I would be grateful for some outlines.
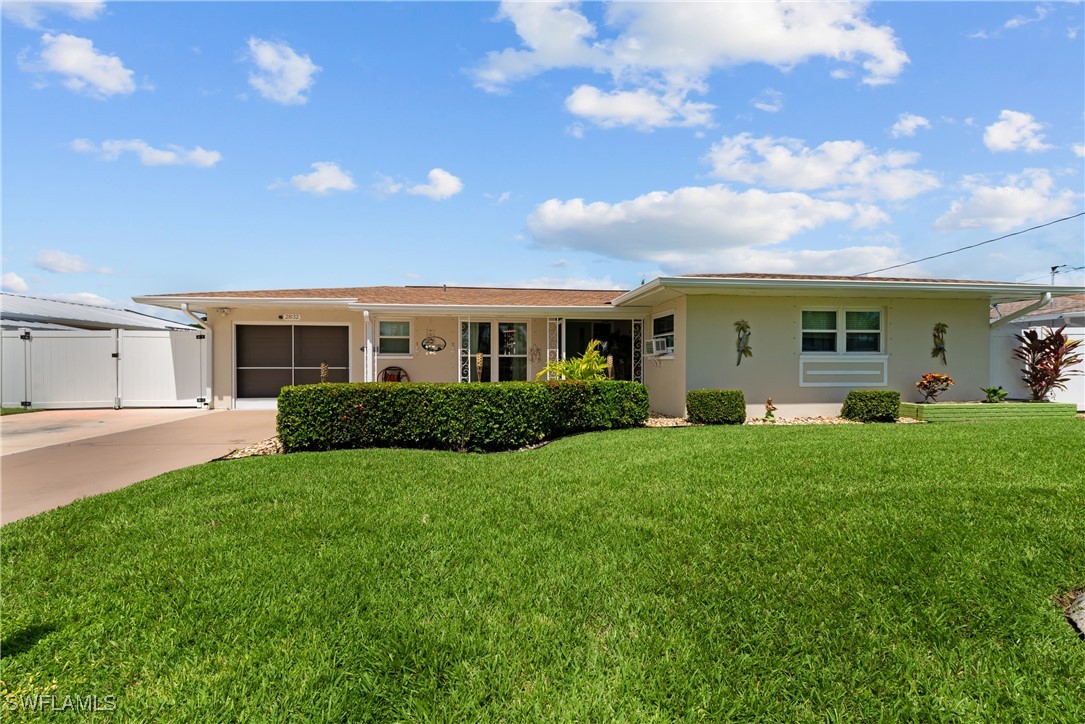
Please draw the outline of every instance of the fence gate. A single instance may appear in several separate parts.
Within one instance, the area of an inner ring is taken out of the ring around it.
[[[4,407],[30,406],[47,409],[145,407],[205,407],[210,395],[210,340],[208,332],[115,330],[33,331],[25,330],[3,331],[0,352],[2,403]]]

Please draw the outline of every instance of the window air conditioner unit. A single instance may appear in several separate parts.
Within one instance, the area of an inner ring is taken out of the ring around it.
[[[649,356],[659,356],[673,353],[673,348],[668,346],[666,336],[657,336],[646,340],[645,347],[645,353]]]

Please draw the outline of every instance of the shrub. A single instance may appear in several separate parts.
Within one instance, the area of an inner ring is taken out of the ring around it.
[[[952,377],[939,373],[927,373],[922,375],[921,381],[915,383],[916,387],[923,396],[925,402],[936,402],[937,396],[948,389],[954,384]]]
[[[853,390],[848,393],[842,407],[840,416],[846,419],[864,422],[893,422],[898,419],[900,403],[900,393],[895,391],[881,390]]]
[[[648,390],[639,383],[620,381],[582,382],[567,381],[544,383],[340,383],[284,387],[279,395],[277,429],[285,451],[348,449],[372,447],[398,447],[466,451],[493,451],[514,449],[575,432],[636,426],[648,419]]]
[[[1009,393],[1000,386],[994,387],[982,387],[980,388],[986,395],[985,403],[1000,403],[1005,402]]]
[[[1022,344],[1013,351],[1013,356],[1025,363],[1025,367],[1020,370],[1023,374],[1021,378],[1030,389],[1033,401],[1043,401],[1056,389],[1065,389],[1070,375],[1081,373],[1070,369],[1082,360],[1082,356],[1074,351],[1082,344],[1081,340],[1068,339],[1064,333],[1065,325],[1056,330],[1045,328],[1042,338],[1036,330],[1028,329],[1014,337]]]
[[[746,414],[746,407],[743,393],[739,390],[707,389],[688,391],[686,399],[687,414],[690,422],[706,424],[741,424],[745,422]]]

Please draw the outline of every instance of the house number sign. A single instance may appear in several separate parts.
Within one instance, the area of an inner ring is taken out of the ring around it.
[[[280,315],[280,319],[284,321],[301,321],[301,314],[297,313],[289,313],[287,314]]]

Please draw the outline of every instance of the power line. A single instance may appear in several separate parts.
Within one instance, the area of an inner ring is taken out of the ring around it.
[[[1048,278],[1053,274],[1067,273],[1073,271],[1077,271],[1085,269],[1085,266],[1071,267],[1068,265],[1060,265],[1054,269],[1056,270],[1042,276],[1024,280],[1019,283],[1026,283]]]
[[[911,265],[967,250],[1015,236],[1083,216],[1085,212],[1080,212],[1074,215],[1066,217],[994,238],[930,256],[907,262],[854,275],[859,277],[886,271]]]

